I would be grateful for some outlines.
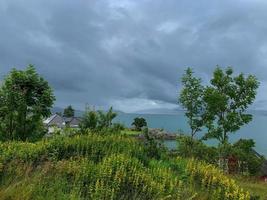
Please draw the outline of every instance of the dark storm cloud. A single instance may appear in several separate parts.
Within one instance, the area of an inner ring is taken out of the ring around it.
[[[209,79],[215,66],[233,66],[237,72],[251,73],[256,75],[262,83],[259,92],[254,108],[267,108],[263,102],[267,101],[266,91],[267,87],[267,23],[267,4],[263,1],[256,0],[224,1],[201,1],[153,0],[126,1],[118,0],[78,1],[64,0],[53,1],[49,0],[43,1],[1,0],[0,5],[0,72],[1,78],[13,67],[22,68],[30,63],[35,64],[37,69],[50,83],[54,88],[57,98],[57,105],[62,106],[72,104],[80,108],[86,103],[107,106],[112,104],[118,108],[127,111],[142,110],[146,108],[173,108],[176,103],[179,89],[179,80],[185,68],[189,66],[194,68],[197,75],[202,77],[205,82]],[[131,108],[133,103],[137,105]]]

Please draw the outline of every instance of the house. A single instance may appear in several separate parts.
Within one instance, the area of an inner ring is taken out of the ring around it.
[[[52,133],[57,129],[63,129],[65,127],[75,128],[79,128],[79,124],[81,121],[81,119],[77,117],[63,117],[58,114],[55,114],[50,117],[46,119],[43,121],[44,125],[48,128],[48,133]]]

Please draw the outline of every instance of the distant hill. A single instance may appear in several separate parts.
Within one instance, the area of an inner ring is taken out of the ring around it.
[[[163,108],[160,108],[156,109],[150,109],[140,110],[134,113],[141,114],[166,114],[175,115],[179,114],[184,113],[184,111],[178,108],[172,109]]]
[[[179,108],[172,109],[160,108],[158,109],[147,109],[141,110],[134,112],[137,114],[168,114],[172,115],[171,114],[175,115],[180,114],[184,114],[185,111]],[[267,111],[265,110],[249,110],[246,112],[254,115],[258,115],[267,116]]]
[[[265,110],[248,110],[248,113],[256,115],[262,115],[267,116],[267,111]]]
[[[183,110],[179,108],[170,109],[166,108],[158,108],[156,109],[145,109],[134,112],[134,113],[139,114],[164,114],[171,115],[184,114],[184,110]],[[254,115],[262,115],[267,116],[267,110],[248,110],[247,112]],[[64,109],[65,108],[57,107],[53,107],[52,109],[52,113],[56,113],[59,112],[63,113]],[[75,116],[79,117],[83,115],[84,111],[75,109]],[[124,114],[125,112],[119,110],[115,110],[113,111],[119,114]]]

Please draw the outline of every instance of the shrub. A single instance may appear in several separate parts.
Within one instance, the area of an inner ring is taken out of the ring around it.
[[[205,195],[209,197],[209,199],[220,199],[225,200],[223,199],[236,200],[249,200],[251,195],[247,192],[246,192],[236,184],[234,180],[227,177],[219,170],[214,166],[213,165],[191,159],[188,163],[187,167],[187,171],[190,175],[190,180],[192,185],[196,184],[200,185],[203,191],[205,191]]]
[[[261,169],[265,160],[263,156],[258,155],[256,151],[253,149],[255,146],[255,142],[251,139],[240,139],[240,140],[233,144],[232,153],[241,161],[247,165],[248,170],[251,175],[258,175],[261,173]]]
[[[198,161],[179,158],[172,159],[158,154],[153,154],[153,147],[158,147],[153,139],[149,148],[143,145],[132,138],[119,135],[110,135],[90,134],[88,135],[79,135],[72,137],[66,137],[59,136],[34,143],[26,142],[8,142],[0,143],[0,193],[1,199],[22,199],[26,200],[33,199],[178,199],[237,199],[247,199],[247,193],[242,191],[232,180],[224,176],[214,167]]]
[[[162,156],[166,151],[166,149],[164,145],[163,146],[163,142],[158,139],[154,136],[149,133],[148,128],[146,128],[143,130],[144,138],[144,142],[143,140],[144,146],[144,148],[148,156],[152,158],[160,159]]]
[[[189,136],[182,135],[177,137],[177,150],[179,155],[183,157],[193,157],[200,160],[203,160],[210,163],[216,163],[217,161],[217,151],[215,147],[209,147],[206,145],[201,141],[193,138]]]

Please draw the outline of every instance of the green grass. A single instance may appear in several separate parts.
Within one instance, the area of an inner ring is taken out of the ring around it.
[[[237,176],[235,177],[233,177],[237,180],[238,184],[246,190],[247,190],[253,195],[258,196],[263,200],[267,200],[267,183],[262,182],[257,180],[254,178],[248,178]]]
[[[125,135],[101,135],[91,134],[82,136],[66,137],[58,137],[33,143],[25,142],[10,142],[0,143],[0,200],[58,199],[62,200],[69,199],[75,200],[96,199],[172,199],[182,200],[191,199],[204,199],[202,200],[214,199],[215,195],[219,199],[227,199],[225,195],[225,191],[233,191],[239,189],[233,200],[237,200],[242,193],[239,187],[234,184],[226,185],[219,179],[229,180],[223,174],[207,165],[207,169],[214,169],[212,174],[205,168],[207,164],[181,158],[173,158],[162,155],[162,159],[155,159],[151,157],[147,149],[135,139],[129,136]],[[199,166],[200,170],[194,169],[194,166]],[[214,184],[210,184],[212,180]]]
[[[136,136],[142,133],[140,132],[142,131],[138,131],[130,130],[126,129],[126,130],[121,131],[121,133],[127,135],[132,136]]]

